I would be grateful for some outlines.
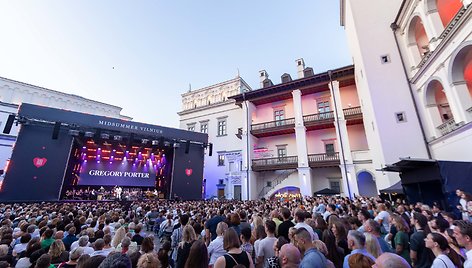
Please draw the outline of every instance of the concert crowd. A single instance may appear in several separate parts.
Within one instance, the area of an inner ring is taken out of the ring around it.
[[[390,201],[379,198],[357,197],[353,200],[337,196],[313,197],[289,200],[285,199],[246,201],[227,200],[219,201],[172,201],[166,200],[102,201],[0,204],[0,267],[31,267],[92,268],[96,267],[183,268],[263,267],[302,268],[324,267],[347,268],[382,267],[386,268],[429,267],[472,267],[472,197],[467,193],[457,189],[457,205],[451,213],[438,205],[410,204],[401,199]]]

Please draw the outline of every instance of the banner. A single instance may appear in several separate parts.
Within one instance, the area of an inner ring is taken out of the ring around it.
[[[128,162],[122,162],[110,163],[107,161],[103,161],[99,163],[92,161],[82,163],[80,174],[77,180],[76,184],[79,185],[93,186],[97,185],[104,186],[125,186],[148,187],[154,187],[155,185],[156,174],[155,169],[151,166],[139,164],[132,164]]]

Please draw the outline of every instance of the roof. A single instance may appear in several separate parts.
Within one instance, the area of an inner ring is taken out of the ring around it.
[[[403,188],[401,182],[402,181],[398,181],[398,182],[394,184],[387,188],[383,189],[378,192],[382,193],[396,193],[403,194]]]
[[[431,159],[425,159],[405,158],[401,158],[401,160],[400,161],[390,165],[386,165],[385,167],[381,169],[381,171],[392,172],[402,172],[411,170],[419,168],[428,167],[432,166],[437,165],[437,160]]]
[[[306,77],[293,80],[289,82],[277,84],[272,86],[266,87],[229,97],[230,98],[236,100],[236,104],[240,105],[244,100],[248,100],[257,105],[274,102],[280,100],[292,98],[292,91],[296,89],[300,89],[303,95],[329,90],[328,85],[330,78],[327,70],[325,72]],[[332,70],[332,79],[340,82],[340,87],[355,85],[354,69],[354,65],[347,66]]]

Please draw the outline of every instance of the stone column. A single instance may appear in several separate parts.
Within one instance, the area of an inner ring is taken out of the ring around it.
[[[256,139],[250,132],[252,121],[252,115],[256,108],[254,104],[246,100],[242,105],[243,117],[242,150],[242,163],[243,161],[242,170],[241,180],[242,190],[242,199],[245,200],[255,199],[257,194],[256,183],[256,177],[254,172],[252,171],[251,164],[253,156],[253,150]]]
[[[301,91],[297,89],[292,92],[294,106],[295,124],[295,132],[297,149],[298,163],[298,173],[300,184],[300,191],[303,196],[312,196],[313,193],[312,188],[312,184],[310,168],[309,168],[306,137],[306,129],[304,125],[303,118],[303,111],[302,106]]]

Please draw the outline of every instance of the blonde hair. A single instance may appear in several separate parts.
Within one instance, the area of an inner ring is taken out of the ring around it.
[[[182,235],[182,241],[181,241],[179,246],[182,248],[186,242],[191,242],[196,240],[196,234],[193,227],[191,225],[187,225],[183,228]]]
[[[146,253],[142,255],[141,255],[139,259],[137,264],[137,268],[149,268],[160,267],[160,262],[157,256],[153,253]]]
[[[327,254],[329,253],[326,245],[323,241],[319,240],[315,240],[314,242],[313,240],[313,244],[315,248],[319,251],[325,256],[329,255]]]
[[[126,231],[124,227],[120,227],[116,232],[113,238],[111,245],[116,248],[121,242],[126,235]]]
[[[369,233],[364,233],[366,239],[365,243],[365,247],[368,252],[376,258],[377,258],[383,253],[381,249],[380,245],[376,237],[373,235]]]
[[[219,222],[221,223],[218,223],[216,230],[216,234],[219,236],[224,234],[224,232],[228,229],[228,225],[224,222]]]
[[[52,258],[59,257],[64,250],[65,252],[65,246],[62,240],[57,239],[50,245],[49,252],[48,252],[51,256]]]

